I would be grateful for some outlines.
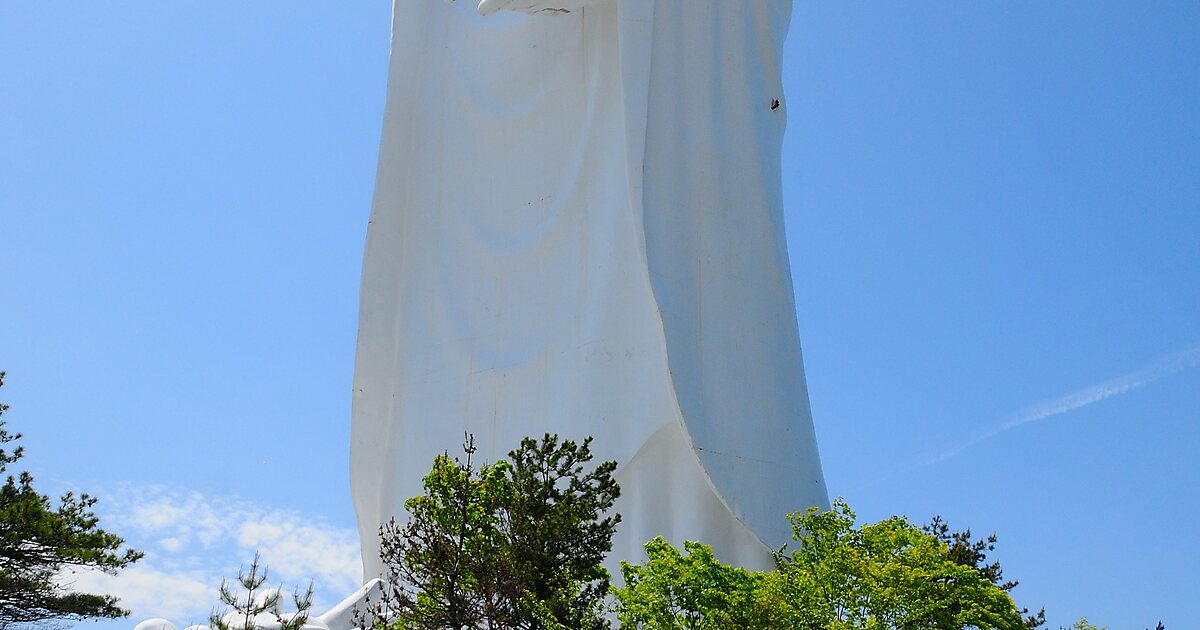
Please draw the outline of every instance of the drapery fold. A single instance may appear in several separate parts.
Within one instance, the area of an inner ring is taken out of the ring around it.
[[[465,430],[475,434],[484,460],[495,460],[525,437],[553,432],[574,440],[592,434],[598,458],[619,460],[624,522],[615,541],[614,560],[640,558],[641,544],[656,535],[709,542],[722,559],[751,567],[769,563],[768,547],[786,543],[785,511],[827,504],[806,393],[782,221],[779,156],[786,109],[780,85],[779,56],[791,6],[784,0],[609,0],[563,17],[477,16],[467,2],[395,1],[392,60],[376,190],[364,261],[352,429],[351,480],[368,577],[378,573],[376,530],[416,494],[435,454],[456,449]]]

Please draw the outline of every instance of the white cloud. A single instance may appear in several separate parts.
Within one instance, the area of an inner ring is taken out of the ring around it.
[[[244,521],[239,528],[238,541],[243,548],[259,550],[264,562],[289,580],[310,579],[348,594],[360,585],[362,572],[358,538],[355,532],[299,521],[287,513],[274,512],[255,519]]]
[[[270,508],[237,498],[207,496],[195,491],[180,491],[157,486],[147,487],[125,486],[106,494],[102,515],[104,526],[123,535],[132,547],[146,551],[144,559],[114,577],[96,572],[68,576],[80,591],[115,594],[132,613],[133,621],[160,616],[185,624],[204,621],[217,603],[217,588],[223,579],[235,579],[240,567],[247,566],[257,552],[263,565],[269,568],[272,584],[303,588],[313,580],[319,605],[340,600],[359,586],[362,572],[357,533],[292,511]]]
[[[73,581],[75,589],[84,592],[111,594],[118,597],[122,606],[133,611],[133,620],[153,617],[162,617],[175,620],[180,628],[193,623],[206,623],[211,609],[217,602],[217,587],[221,578],[198,571],[187,572],[163,571],[140,563],[122,571],[119,575],[113,576],[98,572],[79,573]]]
[[[872,486],[901,475],[948,460],[978,444],[1021,426],[1046,420],[1148,385],[1158,380],[1191,368],[1200,367],[1200,343],[1171,354],[1163,356],[1140,368],[1122,375],[1019,410],[994,427],[956,446],[929,458],[918,461],[875,479],[864,485]]]
[[[950,458],[979,443],[1020,426],[1041,421],[1091,405],[1101,401],[1145,386],[1158,380],[1200,365],[1200,345],[1196,345],[1160,358],[1136,370],[1122,375],[1025,408],[1014,413],[999,425],[956,447],[930,460],[926,464],[934,464]]]
[[[225,497],[213,498],[194,491],[175,491],[156,486],[140,488],[127,487],[122,489],[121,498],[124,509],[114,516],[126,526],[145,532],[166,533],[186,544],[195,541],[205,546],[212,546],[228,537],[231,525],[230,518],[247,517],[264,512],[263,508],[242,500]]]

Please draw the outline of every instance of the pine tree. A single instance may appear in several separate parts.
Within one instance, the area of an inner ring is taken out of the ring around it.
[[[125,540],[98,527],[98,519],[92,511],[97,499],[87,494],[65,493],[56,504],[33,487],[33,477],[26,471],[15,476],[9,475],[0,490],[0,629],[15,624],[27,624],[95,618],[117,618],[129,615],[113,596],[74,592],[65,576],[83,570],[97,570],[111,574],[137,561],[144,554],[124,547]],[[5,431],[5,421],[0,420],[0,475],[23,456],[23,448],[18,446],[8,451],[3,447],[20,439],[22,434]],[[9,407],[0,403],[1,416]],[[3,384],[4,373],[0,371],[0,388]]]
[[[432,471],[424,479],[424,494],[405,502],[411,517],[402,525],[393,520],[381,529],[381,558],[389,569],[383,601],[371,611],[374,619],[394,620],[394,627],[408,630],[486,628],[529,630],[598,630],[609,626],[602,610],[610,576],[601,563],[609,551],[619,515],[606,516],[620,492],[613,476],[615,461],[591,465],[590,438],[578,443],[547,434],[540,441],[528,438],[504,460],[476,468],[474,439],[468,435],[464,445],[466,461],[442,455],[434,459]]]
[[[231,612],[223,614],[214,612],[210,617],[210,625],[215,630],[253,630],[267,626],[281,630],[300,630],[307,623],[314,593],[311,581],[304,594],[297,591],[292,594],[292,601],[295,612],[283,613],[283,588],[264,588],[268,579],[268,569],[260,565],[260,556],[256,553],[248,572],[240,570],[236,581],[240,589],[234,591],[224,579],[219,587],[219,598],[221,603],[232,608]]]
[[[994,585],[1011,595],[1011,591],[1019,584],[1016,580],[1004,580],[1002,567],[998,561],[987,562],[988,553],[993,552],[998,539],[994,532],[986,538],[974,539],[970,529],[962,531],[952,531],[947,523],[939,515],[934,517],[928,525],[923,526],[922,530],[948,546],[950,557],[957,564],[974,568]],[[1045,608],[1040,609],[1037,613],[1030,613],[1029,608],[1022,608],[1021,612],[1024,617],[1025,626],[1031,630],[1041,627],[1046,623]]]

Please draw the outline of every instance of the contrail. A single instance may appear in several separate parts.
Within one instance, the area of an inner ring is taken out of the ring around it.
[[[1136,370],[1117,377],[1017,411],[1001,424],[954,448],[922,464],[929,465],[944,461],[981,442],[1020,426],[1048,419],[1145,386],[1155,381],[1188,369],[1200,366],[1200,343],[1180,351],[1162,357]]]

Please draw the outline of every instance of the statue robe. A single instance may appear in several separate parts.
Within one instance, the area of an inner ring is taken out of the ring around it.
[[[770,567],[769,550],[790,540],[785,512],[828,503],[806,393],[782,217],[780,155],[787,108],[781,89],[780,55],[791,12],[791,0],[601,0],[582,10],[557,16],[477,15],[471,1],[395,0],[389,85],[376,189],[365,254],[353,402],[351,480],[367,577],[379,575],[378,526],[392,516],[404,520],[404,500],[418,493],[435,454],[459,452],[465,430],[476,436],[480,461],[494,461],[527,437],[552,432],[573,440],[592,435],[597,460],[617,459],[622,520],[611,559],[642,560],[642,543],[656,535],[709,542],[722,560],[749,567]]]

